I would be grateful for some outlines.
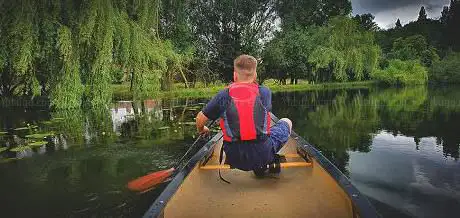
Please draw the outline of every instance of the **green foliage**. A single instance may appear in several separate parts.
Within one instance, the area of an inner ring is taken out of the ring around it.
[[[271,77],[284,80],[288,77],[295,80],[299,78],[306,79],[313,81],[338,81],[361,80],[368,78],[368,74],[373,72],[377,66],[380,55],[380,48],[374,43],[374,34],[361,28],[354,20],[344,17],[332,18],[327,26],[319,27],[312,26],[307,28],[301,28],[284,32],[276,36],[272,41],[268,43],[264,53],[264,63],[265,73],[264,77]]]
[[[446,25],[445,27],[446,29],[444,33],[445,37],[444,38],[446,44],[447,42],[447,46],[457,52],[460,52],[460,27],[459,29],[460,23],[460,0],[451,0],[451,1],[448,12],[447,13]]]
[[[51,77],[50,85],[51,89],[50,96],[52,106],[58,109],[65,108],[75,108],[81,106],[81,98],[83,91],[83,86],[80,79],[78,63],[78,57],[76,57],[72,39],[71,32],[67,27],[62,26],[62,27],[58,29],[57,36],[57,42],[58,52],[60,56],[61,70]]]
[[[173,46],[159,39],[158,29],[161,1],[157,0],[122,1],[114,0],[85,0],[76,2],[56,0],[22,0],[18,1],[8,0],[2,2],[0,32],[1,39],[0,46],[0,75],[2,79],[0,83],[0,95],[45,95],[49,97],[53,108],[59,109],[80,107],[82,100],[96,108],[111,101],[112,94],[110,86],[115,76],[117,81],[124,79],[131,79],[134,96],[143,96],[147,93],[154,94],[159,90],[160,79],[168,69],[168,63],[173,62],[173,67],[184,62],[178,62]]]
[[[390,59],[388,68],[384,69],[378,69],[371,75],[373,79],[375,79],[383,83],[390,85],[403,85],[426,84],[428,77],[427,73],[427,69],[423,66],[417,61],[404,61],[397,59],[391,61]]]
[[[351,2],[347,0],[326,0],[322,1],[312,0],[295,1],[289,0],[281,0],[276,2],[276,10],[280,17],[283,28],[285,30],[295,29],[299,27],[304,27],[312,25],[325,25],[331,17],[340,16],[346,16],[350,14],[352,10]]]
[[[376,31],[380,30],[380,29],[377,24],[377,23],[374,22],[375,17],[371,14],[367,13],[368,14],[356,15],[353,18],[360,26],[362,28],[365,30],[372,31]]]
[[[278,36],[267,44],[266,48],[263,53],[264,60],[263,65],[265,71],[261,78],[266,78],[270,77],[284,80],[289,77],[296,79],[299,78],[314,79],[311,73],[311,67],[308,61],[309,56],[313,50],[315,44],[314,39],[317,28],[311,28],[307,29],[301,29],[288,31]]]
[[[276,18],[277,18],[273,0],[241,0],[237,1],[201,0],[193,0],[190,4],[189,18],[193,29],[193,35],[198,38],[197,47],[202,51],[201,58],[209,61],[210,70],[219,74],[223,81],[227,82],[232,80],[233,62],[234,58],[240,54],[245,53],[257,56],[261,53],[262,46],[262,42],[267,41],[274,31]]]
[[[338,17],[331,20],[328,26],[320,28],[318,32],[318,37],[316,43],[316,47],[310,56],[309,60],[313,65],[315,69],[329,69],[335,81],[361,80],[365,78],[367,74],[372,73],[377,66],[380,53],[380,48],[374,43],[374,35],[370,32],[366,31],[362,31],[354,21],[345,17]],[[318,74],[317,79],[325,76]]]
[[[388,56],[393,59],[408,60],[420,60],[423,65],[429,67],[431,66],[433,62],[439,60],[439,57],[436,52],[435,48],[427,43],[425,38],[421,35],[415,35],[405,38],[399,38],[394,41],[392,51]]]
[[[450,53],[443,59],[434,63],[430,70],[429,79],[434,82],[441,83],[460,83],[460,53]]]

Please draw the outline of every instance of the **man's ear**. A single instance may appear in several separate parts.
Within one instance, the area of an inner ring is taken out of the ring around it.
[[[237,82],[237,74],[234,70],[233,74],[233,78],[234,82]]]

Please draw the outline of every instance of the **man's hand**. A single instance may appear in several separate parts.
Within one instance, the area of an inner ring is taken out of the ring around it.
[[[196,119],[196,124],[197,130],[200,134],[201,135],[208,134],[209,132],[209,128],[205,126],[205,125],[208,120],[208,118],[200,111],[197,116]]]
[[[205,126],[204,126],[202,130],[200,131],[199,129],[199,134],[202,135],[208,135],[210,132],[209,128]]]

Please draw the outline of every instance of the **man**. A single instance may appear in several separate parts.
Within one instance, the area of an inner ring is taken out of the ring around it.
[[[220,125],[224,135],[223,147],[226,155],[226,161],[231,167],[246,171],[254,170],[257,176],[265,171],[267,165],[275,161],[276,154],[287,141],[291,132],[292,124],[290,120],[286,118],[281,119],[277,124],[270,128],[271,92],[267,87],[260,86],[256,83],[257,73],[257,61],[254,57],[247,55],[241,55],[234,60],[234,82],[215,96],[212,99],[196,117],[196,126],[200,134],[209,134],[209,129],[205,125],[209,119],[214,120],[221,118]]]

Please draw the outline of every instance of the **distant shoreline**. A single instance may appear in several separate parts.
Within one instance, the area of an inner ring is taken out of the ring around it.
[[[370,81],[342,82],[327,83],[311,84],[305,83],[282,85],[271,83],[265,84],[274,92],[306,91],[313,90],[343,89],[356,88],[370,88],[373,86],[377,85],[377,81],[370,80]],[[161,91],[155,96],[152,98],[183,98],[190,97],[194,98],[207,97],[211,97],[217,93],[226,86],[220,85],[214,85],[216,86],[193,88],[175,88],[174,90],[166,91]],[[132,94],[129,90],[129,85],[125,84],[112,84],[113,94],[113,100],[133,100]]]

